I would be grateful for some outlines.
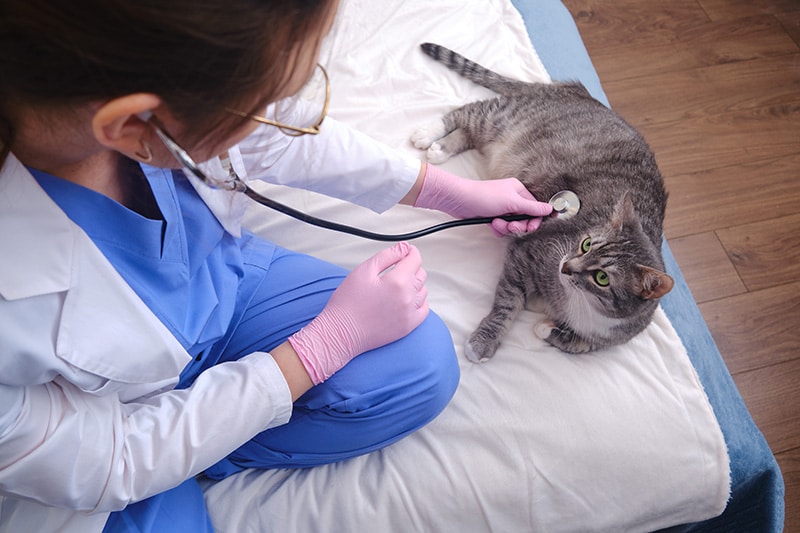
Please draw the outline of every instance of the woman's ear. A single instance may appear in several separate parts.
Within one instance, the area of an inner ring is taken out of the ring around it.
[[[160,106],[162,102],[158,96],[150,93],[136,93],[115,98],[101,105],[94,114],[92,121],[92,127],[94,135],[98,142],[107,147],[123,153],[133,158],[142,159],[142,153],[149,151],[146,139],[150,139],[152,133],[146,122],[139,117],[140,113],[148,112]]]

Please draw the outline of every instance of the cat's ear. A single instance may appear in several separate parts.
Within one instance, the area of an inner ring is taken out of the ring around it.
[[[631,195],[629,191],[626,191],[622,197],[617,203],[615,210],[610,219],[613,228],[618,231],[622,230],[624,226],[633,228],[642,226],[634,209]]]
[[[665,273],[657,269],[641,265],[636,265],[639,270],[640,278],[639,296],[644,299],[655,299],[660,298],[669,292],[674,287],[674,281],[672,277]]]

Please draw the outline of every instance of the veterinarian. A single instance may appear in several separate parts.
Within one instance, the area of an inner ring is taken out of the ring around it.
[[[396,153],[325,116],[326,100],[306,120],[302,113],[264,117],[272,104],[298,92],[316,72],[320,45],[334,19],[338,1],[175,0],[170,2],[119,0],[0,0],[0,483],[0,531],[211,531],[211,525],[195,475],[222,478],[245,468],[307,467],[341,460],[387,446],[432,420],[449,401],[458,383],[458,366],[449,332],[427,306],[426,274],[417,248],[405,242],[386,248],[351,271],[279,247],[240,228],[245,196],[189,180],[156,129],[165,132],[209,173],[221,172],[228,161],[245,179],[259,178],[323,192],[381,211],[399,202],[442,211],[456,217],[495,216],[510,212],[544,216],[551,206],[535,201],[516,180],[481,182],[465,180]],[[534,230],[539,221],[509,223],[499,219],[491,224],[497,234]]]

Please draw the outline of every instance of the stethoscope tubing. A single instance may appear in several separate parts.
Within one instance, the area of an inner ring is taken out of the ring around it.
[[[512,214],[493,217],[479,217],[453,220],[408,233],[398,234],[381,234],[318,218],[294,209],[264,196],[254,190],[236,174],[227,158],[229,177],[223,180],[213,180],[203,172],[191,157],[166,131],[159,121],[149,111],[139,114],[140,119],[151,124],[157,135],[171,154],[182,164],[187,172],[212,188],[241,192],[258,203],[308,224],[372,240],[393,242],[416,239],[446,229],[462,226],[488,224],[499,217],[507,222],[529,220],[534,216],[519,214]],[[576,214],[581,204],[577,197],[572,191],[559,191],[548,201],[554,208],[553,215],[568,218]]]
[[[462,226],[489,224],[495,219],[500,218],[507,221],[514,221],[529,220],[535,217],[520,214],[491,217],[479,217],[453,220],[415,231],[401,234],[381,234],[318,218],[285,205],[260,194],[245,183],[242,192],[250,198],[260,204],[308,224],[376,241],[391,242],[403,241],[416,239],[446,229]]]

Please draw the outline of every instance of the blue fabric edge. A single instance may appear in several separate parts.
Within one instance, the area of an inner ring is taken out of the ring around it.
[[[784,497],[785,491],[784,481],[776,460],[764,437],[753,420],[717,347],[668,245],[664,239],[662,249],[667,271],[675,280],[675,287],[662,299],[662,307],[679,335],[699,376],[719,423],[728,448],[731,465],[731,496],[725,511],[719,516],[703,522],[670,528],[670,531],[714,532],[771,532],[780,533],[783,529],[785,509]],[[581,81],[595,98],[609,106],[608,100],[571,14],[560,0],[510,0],[523,18],[530,39],[552,79],[558,81]]]

